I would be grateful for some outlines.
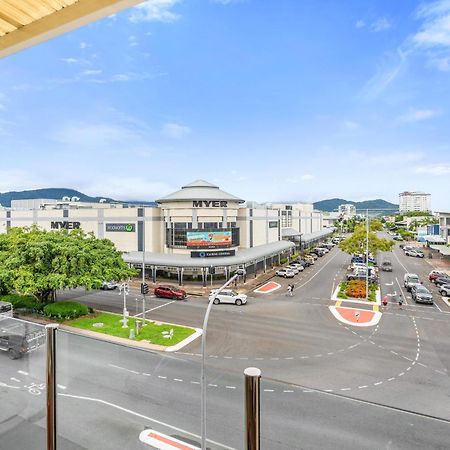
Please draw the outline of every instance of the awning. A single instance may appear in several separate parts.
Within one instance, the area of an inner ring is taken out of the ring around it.
[[[439,251],[442,255],[446,256],[450,256],[450,247],[446,245],[430,245],[429,247],[434,250],[435,250]]]
[[[281,230],[281,234],[283,238],[286,237],[290,237],[301,236],[302,233],[292,228],[282,228]]]
[[[302,243],[305,244],[321,239],[330,235],[337,229],[333,227],[327,229],[321,230],[313,233],[307,234],[303,234],[301,238]]]
[[[279,241],[268,244],[258,246],[248,249],[238,250],[236,255],[227,257],[199,258],[192,258],[188,255],[176,254],[170,254],[147,252],[145,254],[145,261],[146,265],[153,265],[161,267],[180,267],[190,268],[213,267],[237,266],[245,264],[251,264],[273,256],[276,256],[295,247],[294,243],[287,241]],[[142,261],[143,257],[142,252],[129,252],[123,254],[124,261],[131,264],[142,265]]]
[[[428,243],[441,244],[447,244],[446,239],[440,236],[425,236],[424,238]]]
[[[16,0],[0,0],[0,58],[10,55],[24,49],[40,43],[64,33],[71,31],[79,27],[111,15],[142,2],[142,0]]]

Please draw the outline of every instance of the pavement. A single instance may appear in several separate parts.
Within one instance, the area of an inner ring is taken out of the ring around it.
[[[339,322],[327,308],[336,302],[330,299],[338,283],[344,278],[350,257],[336,248],[292,280],[274,279],[282,287],[269,293],[251,293],[247,306],[219,305],[212,308],[209,322],[206,355],[208,447],[212,449],[242,449],[244,440],[243,369],[254,365],[262,370],[261,393],[261,447],[272,450],[321,449],[446,449],[450,440],[450,356],[448,341],[450,334],[450,308],[437,294],[436,288],[426,281],[435,296],[435,306],[414,304],[405,292],[405,304],[401,310],[393,300],[402,287],[403,273],[411,270],[425,280],[430,270],[429,261],[406,257],[397,246],[389,257],[393,265],[393,273],[380,273],[382,293],[391,300],[377,325],[361,328]],[[152,429],[197,446],[200,441],[200,343],[195,341],[181,351],[171,354],[143,351],[62,332],[58,336],[58,393],[60,440],[63,449],[150,449],[138,439],[143,430]],[[45,398],[26,386],[43,384],[45,359],[41,350],[24,359],[12,361],[0,354],[0,384],[0,398],[4,406],[0,411],[0,450],[43,448],[45,419],[43,415]],[[201,327],[206,305],[205,298],[190,296],[187,302],[175,302],[149,297],[147,318]],[[60,298],[75,299],[94,307],[121,312],[123,299],[116,293],[74,291],[60,294]],[[127,304],[131,313],[139,313],[142,308],[137,291],[132,291]],[[295,283],[293,298],[286,295],[287,283]]]

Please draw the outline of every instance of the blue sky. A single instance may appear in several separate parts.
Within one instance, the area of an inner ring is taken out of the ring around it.
[[[206,179],[243,198],[259,201],[291,200],[312,201],[335,197],[356,200],[379,198],[397,202],[399,191],[419,190],[431,193],[433,209],[450,210],[449,192],[450,162],[450,0],[424,2],[408,0],[359,1],[305,0],[153,0],[0,61],[0,192],[41,187],[72,187],[89,194],[125,199],[156,199],[197,178]]]

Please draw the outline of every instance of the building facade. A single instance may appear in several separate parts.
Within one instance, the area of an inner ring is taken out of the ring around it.
[[[406,191],[399,194],[399,213],[412,212],[431,212],[431,194],[420,192],[410,192]]]
[[[341,204],[343,205],[339,205],[338,210],[339,216],[340,214],[343,219],[348,219],[352,218],[357,215],[356,214],[356,206],[352,204]]]

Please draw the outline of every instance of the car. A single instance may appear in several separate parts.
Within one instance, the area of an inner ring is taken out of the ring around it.
[[[321,247],[317,247],[325,253],[329,253],[330,250],[326,247],[324,246],[319,246]]]
[[[449,284],[445,284],[441,285],[439,289],[439,293],[443,296],[450,297],[450,282]]]
[[[310,263],[308,264],[313,265],[315,264],[315,260],[312,256],[308,255],[304,256],[304,258],[305,262]]]
[[[297,261],[292,263],[291,262],[290,266],[293,266],[297,268],[300,272],[304,270],[305,267],[303,263],[302,265],[302,262]]]
[[[309,257],[313,258],[314,261],[318,259],[318,255],[315,253],[314,252],[310,252],[310,254],[306,256],[311,256]]]
[[[448,276],[444,276],[446,277],[440,277],[436,279],[435,280],[434,282],[436,286],[441,286],[446,284],[450,284],[450,277]]]
[[[357,256],[353,256],[351,260],[351,263],[360,263],[364,264],[365,262],[363,257]]]
[[[350,274],[347,274],[346,279],[347,277],[347,281],[357,280],[360,281],[366,281],[367,278],[366,273],[354,273]],[[373,275],[369,275],[368,279],[369,283],[375,283],[377,282],[377,278]]]
[[[392,265],[390,261],[383,261],[381,265],[381,270],[384,271],[388,272],[392,272]]]
[[[405,252],[409,250],[414,250],[414,247],[406,245],[402,246],[401,247],[404,252]]]
[[[426,287],[421,284],[416,284],[411,287],[411,296],[413,300],[417,303],[425,303],[432,304],[433,302],[433,297],[431,293]]]
[[[421,284],[420,280],[417,274],[411,273],[406,273],[404,276],[404,286],[408,292],[409,291],[410,291],[412,286],[417,284]]]
[[[167,285],[160,285],[154,288],[154,295],[157,297],[163,298],[167,298],[175,300],[185,300],[187,296],[187,292],[183,290],[173,286]]]
[[[424,258],[424,253],[418,250],[413,249],[411,250],[407,250],[405,251],[405,255],[415,257]]]
[[[209,298],[211,300],[212,298],[215,305],[222,303],[227,304],[234,304],[240,306],[247,303],[247,295],[238,293],[231,289],[224,289],[219,293],[215,290],[211,291]]]
[[[286,278],[293,278],[295,275],[295,273],[291,270],[287,268],[283,268],[285,269],[280,269],[276,271],[276,275],[279,276]]]
[[[117,289],[118,285],[119,284],[113,281],[103,281],[103,282],[100,288],[102,290],[113,290]]]
[[[446,273],[435,270],[434,270],[430,272],[429,277],[429,281],[433,282],[438,278],[442,277],[446,277],[447,275]]]
[[[403,241],[404,240],[402,236],[400,235],[394,235],[393,238],[393,240],[399,241]]]
[[[326,252],[325,249],[319,248],[318,247],[311,250],[311,253],[313,253],[320,257],[324,256]]]
[[[296,276],[300,271],[295,265],[289,265],[285,268],[292,270],[293,271]]]

